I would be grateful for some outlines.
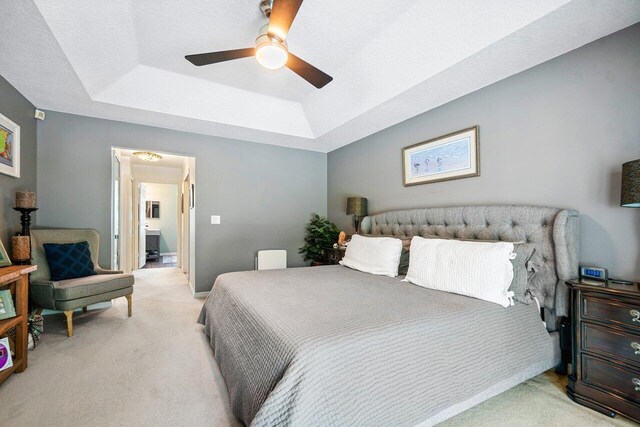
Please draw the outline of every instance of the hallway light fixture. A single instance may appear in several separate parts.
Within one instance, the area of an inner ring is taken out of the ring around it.
[[[162,159],[162,156],[156,153],[150,152],[135,152],[132,154],[143,161],[154,162],[158,161]]]

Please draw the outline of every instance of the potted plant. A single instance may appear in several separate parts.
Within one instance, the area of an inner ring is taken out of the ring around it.
[[[331,247],[337,242],[340,231],[337,226],[326,218],[320,216],[315,214],[309,223],[306,228],[307,232],[305,239],[305,245],[298,252],[304,255],[304,261],[312,261],[312,265],[318,265],[324,263],[325,259],[325,248]]]

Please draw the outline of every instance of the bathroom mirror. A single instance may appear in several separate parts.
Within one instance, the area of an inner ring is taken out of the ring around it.
[[[160,202],[158,201],[146,201],[146,217],[149,218],[160,218]]]

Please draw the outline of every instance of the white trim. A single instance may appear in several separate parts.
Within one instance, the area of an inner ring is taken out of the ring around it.
[[[121,247],[121,230],[120,226],[121,216],[121,184],[121,168],[122,166],[120,156],[112,146],[111,153],[111,173],[110,188],[111,199],[110,203],[111,217],[110,225],[111,231],[109,238],[110,238],[111,257],[109,265],[110,265],[112,270],[120,270],[122,251],[118,251]],[[118,230],[115,229],[115,207],[116,191],[114,187],[115,177],[114,173],[115,161],[118,163],[118,206]],[[117,252],[121,252],[118,255],[118,265],[115,265],[114,261]],[[118,236],[117,244],[114,244],[116,232]]]
[[[163,256],[176,256],[179,254],[176,252],[170,252],[168,253],[161,253],[158,255]]]

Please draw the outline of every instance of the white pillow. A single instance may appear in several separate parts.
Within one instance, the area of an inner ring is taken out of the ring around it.
[[[395,277],[398,275],[398,269],[402,248],[402,242],[398,239],[387,237],[363,237],[359,235],[353,235],[352,239],[347,247],[346,252],[340,264],[347,267],[371,274]]]
[[[479,242],[421,238],[416,236],[411,240],[409,269],[405,280],[422,287],[449,292],[472,297],[496,303],[506,307],[513,305],[513,292],[508,291],[510,285],[513,278],[513,267],[510,260],[513,256],[514,243],[504,242]]]

